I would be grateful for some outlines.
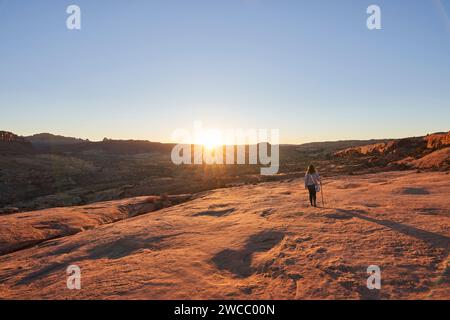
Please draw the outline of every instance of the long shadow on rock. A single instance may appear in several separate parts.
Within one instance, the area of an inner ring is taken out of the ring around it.
[[[284,237],[284,233],[276,231],[264,231],[249,237],[244,248],[240,250],[225,249],[217,254],[211,259],[218,269],[223,270],[227,270],[229,271],[238,277],[243,278],[250,276],[254,271],[251,266],[252,255],[257,252],[263,252],[268,251],[279,243]]]
[[[209,210],[200,212],[193,215],[193,216],[197,217],[198,216],[208,216],[219,217],[228,215],[235,211],[235,208],[228,208],[230,209],[216,210]]]
[[[158,250],[161,246],[161,242],[167,238],[174,236],[172,235],[166,235],[162,236],[157,236],[146,238],[139,238],[132,236],[125,237],[118,239],[114,241],[101,246],[97,246],[88,251],[89,252],[88,259],[101,259],[105,258],[112,259],[119,259],[123,257],[131,255],[137,251],[143,249]]]
[[[88,250],[86,255],[68,258],[61,262],[53,263],[45,266],[35,271],[28,274],[18,281],[15,285],[24,285],[45,277],[52,273],[62,271],[70,265],[79,263],[84,260],[109,259],[118,259],[135,254],[137,252],[144,249],[157,250],[161,249],[164,240],[182,234],[180,233],[176,234],[148,237],[128,236],[109,242],[97,245]],[[55,249],[61,254],[67,253],[71,250],[80,247],[76,244],[71,244]]]
[[[429,244],[434,247],[442,248],[448,251],[450,244],[450,238],[446,236],[436,233],[420,229],[404,224],[389,220],[381,220],[370,217],[366,215],[363,215],[361,210],[352,210],[338,209],[338,211],[361,219],[387,227],[393,230],[418,239]]]

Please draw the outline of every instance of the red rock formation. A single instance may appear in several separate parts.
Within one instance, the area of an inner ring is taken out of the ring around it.
[[[432,149],[437,149],[445,146],[450,145],[450,131],[446,133],[438,133],[427,135],[427,136],[423,138],[426,140],[427,144],[427,148]]]
[[[394,140],[387,142],[349,148],[336,152],[334,155],[338,157],[352,158],[381,166],[392,165],[403,165],[409,167],[443,169],[447,168],[448,158],[446,160],[447,152],[441,152],[437,153],[432,156],[428,156],[431,152],[442,149],[450,145],[450,132],[445,133],[437,133],[428,135],[424,137],[414,137]],[[420,161],[415,161],[419,159],[423,159]]]
[[[0,131],[0,152],[3,154],[10,153],[15,154],[30,153],[34,151],[32,144],[24,138],[16,135],[10,132],[4,131]]]
[[[388,143],[377,143],[375,144],[367,145],[363,146],[353,147],[342,150],[335,153],[336,156],[350,156],[361,155],[376,154],[374,153],[380,154],[384,153],[388,146]]]
[[[4,131],[0,131],[0,141],[9,142],[14,142],[27,143],[27,141],[23,138],[16,135],[10,132]]]

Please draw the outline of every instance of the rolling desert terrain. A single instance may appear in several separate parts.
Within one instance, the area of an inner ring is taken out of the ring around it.
[[[450,200],[449,196],[450,182],[448,172],[424,172],[409,170],[324,178],[325,207],[309,207],[302,179],[298,178],[211,190],[184,197],[180,201],[154,211],[154,198],[132,198],[77,207],[55,208],[0,216],[1,235],[0,248],[4,253],[0,257],[0,299],[448,299],[450,295]],[[81,267],[81,290],[68,290],[66,286],[66,269],[70,264]],[[366,286],[367,275],[366,270],[369,265],[378,265],[381,270],[381,290],[369,290]],[[29,235],[26,244],[23,234]]]

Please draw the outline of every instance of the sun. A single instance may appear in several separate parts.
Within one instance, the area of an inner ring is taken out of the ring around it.
[[[221,133],[217,130],[210,130],[203,132],[197,139],[197,143],[203,145],[206,149],[210,149],[211,150],[223,145],[222,137]]]

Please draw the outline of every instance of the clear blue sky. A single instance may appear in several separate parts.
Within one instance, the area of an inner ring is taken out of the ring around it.
[[[0,128],[23,135],[41,132],[48,132],[97,140],[103,137],[145,139],[156,141],[170,141],[172,131],[181,126],[191,130],[194,120],[201,120],[205,127],[230,128],[280,128],[282,143],[299,143],[311,141],[413,136],[450,129],[450,0],[444,0],[353,0],[200,0],[98,0],[44,1],[0,0]],[[82,31],[69,31],[66,27],[66,7],[71,4],[80,5],[82,12]],[[382,30],[370,31],[366,28],[366,10],[369,4],[378,4],[382,11]]]

